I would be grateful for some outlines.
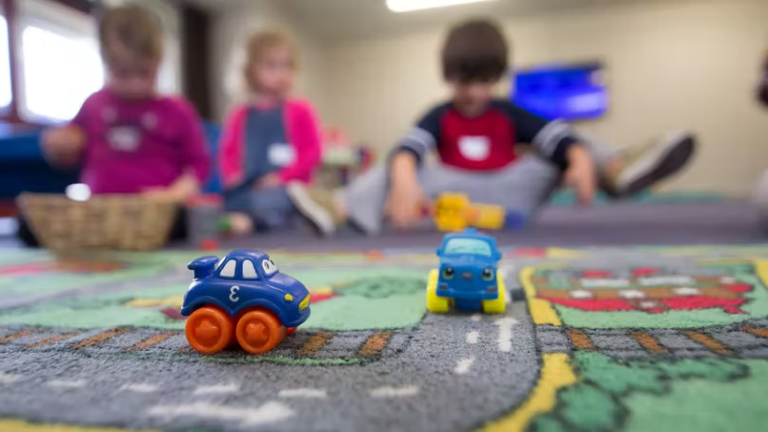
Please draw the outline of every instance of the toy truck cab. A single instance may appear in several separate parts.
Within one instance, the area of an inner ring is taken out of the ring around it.
[[[236,340],[247,352],[260,353],[269,351],[286,336],[286,328],[292,329],[303,323],[310,315],[309,292],[305,286],[295,279],[280,272],[274,262],[265,253],[253,250],[238,250],[230,253],[221,260],[214,256],[202,257],[189,263],[188,268],[194,271],[194,278],[184,297],[181,314],[189,317],[186,327],[186,338],[196,350],[208,354],[220,351]]]
[[[489,313],[496,313],[505,311],[505,294],[504,285],[497,265],[502,256],[493,237],[480,233],[474,229],[468,229],[461,233],[449,234],[445,236],[437,254],[440,259],[440,268],[431,272],[428,287],[427,306],[431,312],[446,312],[453,306],[463,310],[482,311]]]

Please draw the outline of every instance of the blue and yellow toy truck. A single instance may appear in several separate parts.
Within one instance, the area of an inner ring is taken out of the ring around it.
[[[430,312],[441,313],[449,312],[453,308],[469,311],[481,311],[487,313],[504,313],[506,297],[504,282],[498,267],[498,263],[502,256],[493,237],[479,232],[475,229],[470,228],[461,233],[453,233],[445,235],[441,245],[437,250],[439,261],[439,269],[434,269],[429,273],[427,292],[427,307]]]
[[[281,272],[267,254],[254,250],[235,250],[220,260],[215,256],[208,256],[197,259],[188,264],[188,268],[194,271],[194,279],[184,297],[181,314],[189,317],[185,329],[186,338],[193,348],[204,355],[216,353],[237,342],[247,353],[262,354],[271,350],[298,326],[307,320],[310,314],[310,293],[301,282]]]

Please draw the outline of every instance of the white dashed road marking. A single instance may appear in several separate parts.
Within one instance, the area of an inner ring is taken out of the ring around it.
[[[221,394],[235,393],[241,388],[235,384],[225,384],[223,385],[201,386],[196,388],[193,394],[196,395]]]
[[[87,383],[83,380],[53,380],[46,383],[46,385],[53,387],[62,388],[80,388],[85,386]]]
[[[8,374],[0,372],[0,383],[13,383],[18,381],[22,379],[23,378],[19,375],[12,374]]]
[[[150,393],[155,391],[159,388],[157,386],[150,384],[139,383],[137,384],[127,384],[121,387],[121,390],[134,392],[141,393]]]
[[[495,322],[499,329],[498,342],[499,350],[503,352],[511,352],[511,347],[512,327],[518,322],[514,319],[509,317],[504,317],[496,320]]]
[[[468,331],[466,338],[466,342],[469,344],[475,344],[478,342],[479,336],[479,332],[477,331],[470,331],[469,333]]]
[[[383,387],[375,389],[370,391],[370,395],[377,398],[396,397],[404,397],[416,395],[420,389],[416,386],[406,386],[404,387],[395,388],[391,387]]]
[[[619,296],[623,298],[630,299],[637,299],[644,298],[646,297],[646,293],[642,291],[638,290],[621,290],[623,291],[619,291]]]
[[[470,357],[470,358],[459,360],[456,367],[454,369],[454,373],[459,374],[459,375],[466,374],[469,370],[474,361],[474,357]]]
[[[149,410],[148,415],[161,417],[167,420],[177,417],[189,416],[207,418],[221,420],[240,421],[242,427],[252,427],[281,421],[293,416],[294,412],[287,406],[279,402],[271,401],[257,408],[237,408],[229,406],[218,405],[202,402],[190,403],[174,406],[157,406]]]
[[[587,290],[574,290],[569,292],[569,296],[573,298],[580,299],[592,298],[594,296],[592,292]]]
[[[699,294],[700,292],[697,288],[689,287],[680,287],[672,289],[674,293],[680,296],[694,296]]]
[[[280,391],[278,395],[281,398],[326,398],[326,391],[322,389],[302,388],[297,389],[285,389]]]

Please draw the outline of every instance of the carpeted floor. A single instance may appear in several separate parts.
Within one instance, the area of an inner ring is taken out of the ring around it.
[[[675,431],[764,431],[768,379],[768,245],[718,246],[562,248],[506,247],[503,265],[509,289],[518,299],[503,316],[425,313],[425,276],[436,261],[428,243],[405,248],[403,241],[394,248],[353,252],[291,252],[266,246],[281,270],[302,280],[313,293],[311,319],[268,356],[249,356],[235,350],[206,358],[188,348],[178,307],[191,275],[184,264],[198,254],[187,252],[102,255],[98,262],[62,263],[43,252],[0,248],[0,431],[162,430],[381,431]]]

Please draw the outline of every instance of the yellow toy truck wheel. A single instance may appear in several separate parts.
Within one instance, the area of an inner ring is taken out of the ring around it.
[[[429,273],[427,288],[427,309],[433,313],[445,313],[450,311],[450,302],[448,298],[441,297],[437,295],[437,287],[439,272],[436,268]]]
[[[484,313],[504,313],[506,305],[506,298],[505,300],[506,292],[505,287],[501,272],[497,270],[497,278],[498,298],[491,300],[486,300],[482,301],[482,305]]]

